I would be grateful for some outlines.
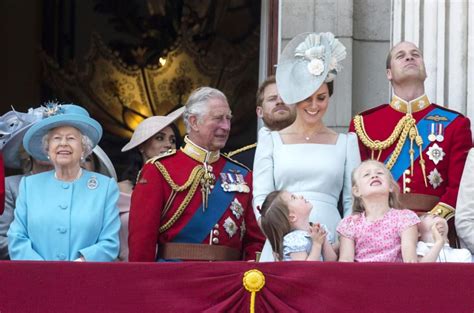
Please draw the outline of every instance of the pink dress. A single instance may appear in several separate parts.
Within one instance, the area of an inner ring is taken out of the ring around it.
[[[353,240],[355,245],[355,253],[354,260],[357,262],[402,262],[401,247],[401,235],[404,230],[411,226],[418,224],[420,221],[418,217],[414,212],[407,210],[390,209],[381,219],[372,222],[366,220],[365,214],[357,214],[344,218],[338,226],[337,231],[340,235]]]
[[[119,214],[121,222],[121,227],[119,232],[120,246],[119,261],[128,261],[128,256],[129,252],[128,245],[128,224],[130,207],[131,199],[131,194],[120,192],[120,194],[117,205],[119,209]]]

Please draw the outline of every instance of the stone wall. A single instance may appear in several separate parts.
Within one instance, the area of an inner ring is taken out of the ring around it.
[[[281,0],[281,49],[296,35],[303,32],[333,32],[346,47],[347,51],[347,57],[343,62],[344,69],[336,79],[335,84],[335,93],[332,97],[330,107],[325,117],[325,121],[327,125],[339,131],[345,132],[352,116],[358,112],[388,101],[389,97],[389,84],[385,75],[385,60],[390,44],[390,16],[391,8],[390,1],[367,0]]]

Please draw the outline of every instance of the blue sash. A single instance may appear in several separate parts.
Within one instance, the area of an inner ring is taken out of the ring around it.
[[[423,143],[422,148],[423,152],[431,143],[427,138],[431,131],[431,124],[435,121],[425,119],[429,116],[433,116],[437,115],[442,116],[448,119],[444,121],[436,121],[436,123],[443,124],[443,128],[445,132],[450,123],[460,114],[449,111],[447,111],[441,108],[436,108],[425,115],[417,124],[419,134],[423,139]],[[409,157],[410,141],[408,137],[403,146],[399,156],[391,171],[395,181],[398,181],[401,176],[402,176],[404,171],[410,167],[410,155]],[[419,148],[414,149],[414,160],[417,160],[420,154]],[[391,153],[384,162],[386,164],[390,158]]]
[[[207,237],[214,226],[221,218],[235,197],[235,192],[225,192],[221,186],[221,179],[219,175],[214,187],[208,198],[209,200],[207,209],[204,212],[201,205],[197,210],[189,222],[171,242],[186,243],[202,243],[205,238]],[[238,171],[245,177],[248,173],[248,171],[234,163],[227,161],[222,171],[224,173],[233,170]]]

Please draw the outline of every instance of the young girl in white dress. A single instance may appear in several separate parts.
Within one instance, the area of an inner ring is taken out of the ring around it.
[[[469,250],[464,248],[458,249],[450,247],[448,243],[448,235],[449,227],[446,219],[437,215],[428,213],[421,216],[421,221],[418,225],[418,229],[420,237],[418,242],[416,251],[420,262],[463,262],[470,263],[472,260],[472,256]]]
[[[261,226],[271,245],[274,257],[276,261],[289,261],[293,260],[306,261],[319,261],[323,259],[327,261],[336,261],[337,257],[332,247],[327,238],[328,234],[324,226],[319,224],[310,224],[309,219],[310,213],[313,205],[302,196],[295,195],[283,190],[284,191],[273,191],[267,196],[262,206],[261,215]]]
[[[376,262],[417,262],[416,249],[418,234],[417,225],[420,221],[415,213],[406,209],[400,209],[400,204],[398,199],[399,189],[391,174],[382,163],[372,160],[366,160],[352,173],[353,211],[352,215],[343,219],[337,228],[340,238],[340,251],[339,261]]]

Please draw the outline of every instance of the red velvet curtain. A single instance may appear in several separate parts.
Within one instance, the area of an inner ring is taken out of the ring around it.
[[[252,269],[259,269],[265,275],[265,285],[256,295],[255,312],[439,312],[474,313],[474,264],[400,264],[374,263],[370,264],[318,262],[289,262],[267,263],[231,262],[135,263],[85,263],[63,262],[16,262],[2,261],[0,265],[0,280],[3,287],[0,293],[0,313],[59,312],[63,313],[74,312],[88,313],[121,312],[250,312],[250,294],[244,287],[242,281],[245,272]]]

